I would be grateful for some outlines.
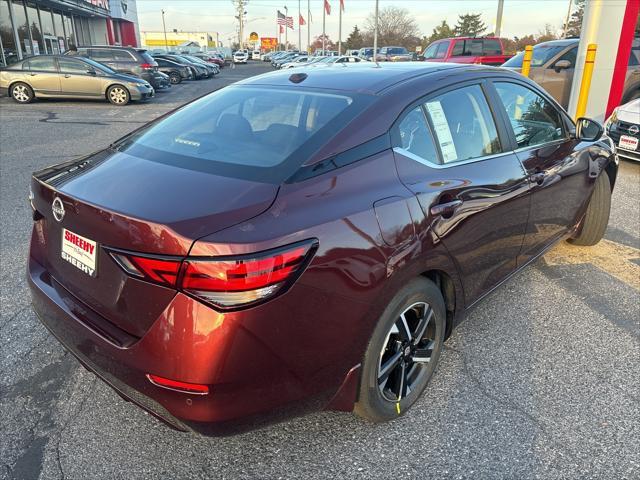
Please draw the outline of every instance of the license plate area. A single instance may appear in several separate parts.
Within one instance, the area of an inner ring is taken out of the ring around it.
[[[62,231],[61,254],[62,259],[66,261],[84,273],[92,277],[96,277],[97,273],[97,264],[96,260],[97,254],[97,242],[79,235],[63,227]]]
[[[636,151],[638,146],[638,138],[626,135],[622,135],[620,138],[618,146],[623,149],[632,151]]]

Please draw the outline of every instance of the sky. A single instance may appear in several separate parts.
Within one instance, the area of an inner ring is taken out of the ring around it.
[[[232,0],[137,0],[140,31],[162,31],[162,19],[161,10],[165,9],[166,30],[218,32],[220,40],[227,45],[230,38],[237,40],[237,21],[234,17],[237,10]],[[405,8],[413,14],[422,34],[429,36],[433,28],[444,19],[453,27],[459,14],[470,13],[480,13],[489,30],[494,30],[498,0],[379,0],[379,8],[394,6]],[[538,33],[548,23],[559,32],[565,19],[570,0],[505,0],[503,19],[502,36],[512,37]],[[298,0],[248,0],[246,4],[247,20],[245,28],[247,33],[256,32],[260,36],[276,36],[276,13],[279,8],[283,12],[286,5],[289,9],[289,15],[294,18],[295,30],[288,30],[289,42],[297,43],[298,35],[297,24]],[[342,23],[343,41],[355,25],[363,26],[368,15],[374,11],[375,0],[344,0],[345,6]],[[313,23],[310,24],[312,38],[322,33],[322,10],[323,0],[309,0]],[[338,36],[338,16],[339,0],[329,0],[332,14],[326,18],[326,32],[332,40],[336,41]],[[301,13],[307,22],[307,0],[301,0]],[[307,26],[302,26],[302,44],[306,48]]]

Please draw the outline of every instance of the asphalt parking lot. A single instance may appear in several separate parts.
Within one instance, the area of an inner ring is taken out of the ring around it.
[[[427,391],[412,410],[392,423],[374,426],[346,413],[323,412],[234,437],[208,438],[173,431],[128,402],[88,372],[51,337],[32,312],[24,273],[31,225],[27,196],[31,171],[95,151],[150,120],[194,98],[246,76],[264,72],[269,66],[253,63],[233,69],[226,68],[216,79],[180,84],[146,104],[118,107],[96,102],[41,101],[25,106],[0,98],[0,317],[0,478],[30,479],[145,478],[512,478],[640,478],[640,182],[640,165],[622,161],[606,240],[593,248],[561,245],[498,290],[476,307],[448,341],[439,367]]]

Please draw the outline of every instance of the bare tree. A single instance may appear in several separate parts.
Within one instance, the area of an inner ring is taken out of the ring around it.
[[[378,20],[378,44],[381,46],[404,46],[411,49],[420,43],[420,31],[416,22],[408,10],[406,9],[393,6],[389,6],[380,10]],[[374,30],[375,20],[374,14],[370,14],[366,19],[364,29],[366,38],[372,38]]]

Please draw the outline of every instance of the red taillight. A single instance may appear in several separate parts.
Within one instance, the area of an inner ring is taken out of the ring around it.
[[[180,270],[181,260],[164,259],[140,256],[116,252],[111,252],[112,256],[123,269],[128,273],[132,275],[144,278],[155,283],[176,288],[178,275]]]
[[[255,255],[228,259],[210,259],[204,260],[189,258],[183,264],[181,283],[182,290],[204,301],[223,308],[231,308],[255,303],[270,297],[288,287],[302,270],[310,256],[311,251],[315,249],[315,243],[305,243]]]
[[[140,65],[141,68],[146,70],[153,69],[154,67],[154,65],[149,63],[144,63]]]
[[[201,395],[205,395],[209,393],[209,389],[208,385],[190,383],[167,379],[153,374],[146,374],[148,380],[153,384],[160,387],[184,393]]]
[[[302,271],[310,259],[317,246],[316,241],[307,241],[258,254],[213,258],[189,257],[183,260],[141,256],[112,250],[111,254],[116,261],[127,273],[164,286],[174,287],[188,294],[222,309],[236,308],[255,304],[287,289]]]

